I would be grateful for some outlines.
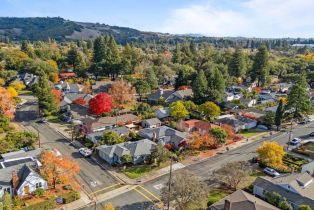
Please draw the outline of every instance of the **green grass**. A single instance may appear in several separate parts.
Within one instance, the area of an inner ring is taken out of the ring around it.
[[[209,206],[215,203],[223,198],[228,195],[228,193],[219,189],[216,188],[216,189],[211,190],[208,197],[208,204],[207,202],[208,206]]]
[[[304,146],[306,149],[314,152],[314,143],[312,142],[307,142],[309,143],[305,143]]]
[[[47,116],[46,118],[48,121],[53,123],[57,123],[61,122],[61,121],[58,116],[54,115],[49,115],[51,116]]]
[[[153,168],[151,166],[147,165],[140,165],[138,166],[132,166],[128,168],[124,171],[123,172],[125,175],[132,179],[135,179],[140,177],[144,175],[145,174],[149,173]]]
[[[245,138],[250,138],[262,133],[264,132],[253,130],[249,130],[247,131],[242,131],[240,134]]]

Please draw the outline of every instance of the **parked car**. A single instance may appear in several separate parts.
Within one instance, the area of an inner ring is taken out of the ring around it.
[[[253,164],[260,162],[259,161],[258,157],[254,157],[249,161]]]
[[[275,177],[276,176],[280,176],[280,173],[279,173],[275,170],[271,168],[267,167],[265,168],[264,168],[263,172],[268,175]]]
[[[41,119],[35,122],[38,123],[47,123],[48,122],[47,119],[43,118],[44,119]]]
[[[306,118],[304,119],[298,123],[302,125],[310,123],[312,121],[308,118]]]
[[[88,157],[92,155],[92,150],[89,149],[85,147],[86,148],[81,148],[79,149],[79,153],[85,157]]]
[[[290,142],[290,144],[295,146],[296,145],[300,144],[302,140],[299,138],[295,138],[291,140],[290,140],[289,144]]]
[[[309,134],[310,137],[314,137],[314,132],[313,132]]]
[[[267,126],[263,125],[258,125],[257,128],[263,130],[269,130]]]

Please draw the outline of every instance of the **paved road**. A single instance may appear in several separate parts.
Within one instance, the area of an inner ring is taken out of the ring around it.
[[[91,159],[89,158],[84,158],[78,153],[77,148],[75,148],[60,134],[51,128],[47,124],[41,123],[35,123],[38,115],[38,106],[37,102],[35,98],[30,96],[22,97],[28,100],[21,108],[17,111],[15,120],[23,124],[27,128],[33,131],[39,131],[41,142],[41,146],[44,148],[55,148],[59,150],[62,155],[70,157],[76,160],[80,166],[81,170],[77,178],[82,186],[88,193],[95,192],[102,192],[102,189],[110,189],[109,186],[115,185],[119,182],[114,178],[106,171],[104,170]]]
[[[287,142],[289,137],[288,133],[280,133],[280,135],[272,137],[273,138],[262,139],[249,144],[247,144],[224,153],[213,157],[203,162],[194,165],[188,166],[181,170],[187,170],[195,174],[205,181],[209,182],[210,175],[212,171],[217,169],[227,162],[244,160],[245,161],[250,159],[255,155],[255,151],[258,146],[263,142],[271,139],[276,141],[285,146],[287,146]],[[136,188],[139,190],[133,190],[120,195],[112,199],[105,201],[100,204],[98,204],[97,209],[102,209],[102,205],[105,203],[110,202],[118,209],[122,210],[133,210],[146,209],[153,208],[154,204],[158,202],[158,198],[160,197],[160,188],[165,185],[169,178],[169,175],[164,175],[145,184],[141,187]],[[293,137],[301,137],[306,138],[306,135],[314,131],[314,122],[305,126],[299,127],[293,130]],[[94,207],[84,208],[85,209],[94,209]]]

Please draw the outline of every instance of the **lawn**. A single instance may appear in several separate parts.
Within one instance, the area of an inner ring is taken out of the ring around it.
[[[307,142],[309,143],[305,143],[304,146],[306,149],[314,152],[314,143],[312,142]]]
[[[49,115],[51,116],[47,116],[46,118],[48,121],[53,123],[57,123],[61,122],[61,121],[58,116],[54,115]]]
[[[126,176],[132,179],[135,179],[141,177],[150,173],[153,171],[161,169],[169,165],[169,162],[163,162],[159,167],[152,165],[135,165],[127,167],[124,171],[122,171]]]
[[[148,165],[140,165],[138,166],[132,166],[128,168],[124,171],[123,172],[125,175],[132,179],[135,179],[140,177],[144,175],[145,174],[149,173],[149,172],[154,168]]]
[[[208,199],[208,204],[207,202],[208,206],[209,206],[220,200],[229,194],[228,192],[221,190],[223,189],[216,188],[214,189],[212,189],[209,194]]]
[[[266,133],[265,132],[254,130],[246,130],[248,131],[243,131],[239,134],[241,135],[245,138],[249,138],[253,137],[262,133]]]

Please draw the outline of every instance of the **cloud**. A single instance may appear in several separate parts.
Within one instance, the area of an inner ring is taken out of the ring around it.
[[[179,34],[192,33],[196,33],[211,36],[238,36],[261,37],[314,37],[314,29],[313,25],[314,13],[312,10],[314,7],[314,0],[256,0],[236,1],[237,4],[222,5],[225,1],[218,0],[214,1],[207,0],[205,2],[175,9],[170,12],[170,14],[157,30],[159,31]]]

